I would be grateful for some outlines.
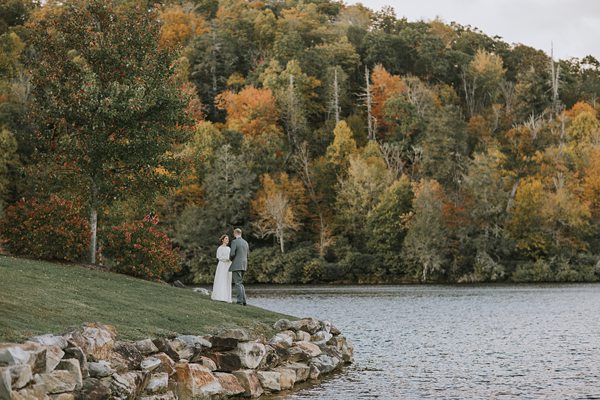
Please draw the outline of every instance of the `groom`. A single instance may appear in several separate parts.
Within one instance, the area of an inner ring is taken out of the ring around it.
[[[247,268],[249,249],[248,243],[242,238],[242,233],[241,229],[237,228],[232,232],[235,238],[230,245],[230,259],[232,262],[229,271],[232,272],[232,277],[237,293],[237,303],[246,306],[246,300],[245,291],[243,283],[243,276]]]

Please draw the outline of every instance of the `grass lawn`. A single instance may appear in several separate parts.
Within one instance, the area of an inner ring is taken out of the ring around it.
[[[271,334],[272,324],[278,319],[291,317],[250,306],[245,307],[213,301],[190,290],[176,288],[168,285],[145,281],[124,275],[94,270],[77,265],[51,263],[4,256],[0,256],[0,341],[21,341],[38,334],[49,333],[60,334],[78,327],[85,322],[100,322],[115,325],[121,339],[136,339],[174,334],[209,334],[223,327],[244,327],[256,333]]]

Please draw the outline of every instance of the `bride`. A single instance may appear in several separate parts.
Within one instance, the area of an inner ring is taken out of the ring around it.
[[[230,249],[228,246],[229,238],[226,234],[220,237],[220,245],[217,250],[216,256],[217,254],[218,263],[215,275],[211,297],[212,300],[222,301],[231,303],[232,299],[232,273],[228,271],[231,264],[229,257],[230,253]]]

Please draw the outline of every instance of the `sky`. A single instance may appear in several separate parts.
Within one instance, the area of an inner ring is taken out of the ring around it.
[[[480,29],[489,36],[499,35],[508,43],[520,43],[543,50],[549,54],[553,43],[555,58],[583,57],[590,54],[600,60],[600,0],[361,0],[360,2],[372,10],[380,10],[382,6],[388,5],[394,8],[398,18],[405,17],[410,21],[421,20],[431,20],[437,17],[448,23],[454,21],[463,25],[470,25]],[[347,1],[347,4],[354,4],[359,1]]]

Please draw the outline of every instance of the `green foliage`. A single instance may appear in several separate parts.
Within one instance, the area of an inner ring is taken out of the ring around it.
[[[113,227],[106,233],[103,250],[103,255],[108,258],[108,263],[112,271],[150,280],[159,280],[169,276],[179,270],[181,261],[178,252],[174,250],[168,237],[155,226],[158,221],[155,217],[146,217],[143,221],[128,223]]]
[[[13,134],[5,129],[0,129],[0,214],[1,216],[4,200],[10,183],[9,178],[9,173],[11,166],[14,167],[16,162],[16,158],[17,144]]]
[[[511,278],[513,282],[587,282],[597,280],[592,265],[581,260],[575,262],[571,262],[561,257],[546,259],[539,259],[534,262],[525,263],[521,265],[512,273]]]
[[[12,254],[48,260],[77,261],[81,259],[89,245],[89,226],[86,220],[81,217],[81,206],[75,202],[63,199],[55,195],[51,195],[48,199],[36,199],[22,200],[8,207],[0,221],[0,235],[3,244]]]

